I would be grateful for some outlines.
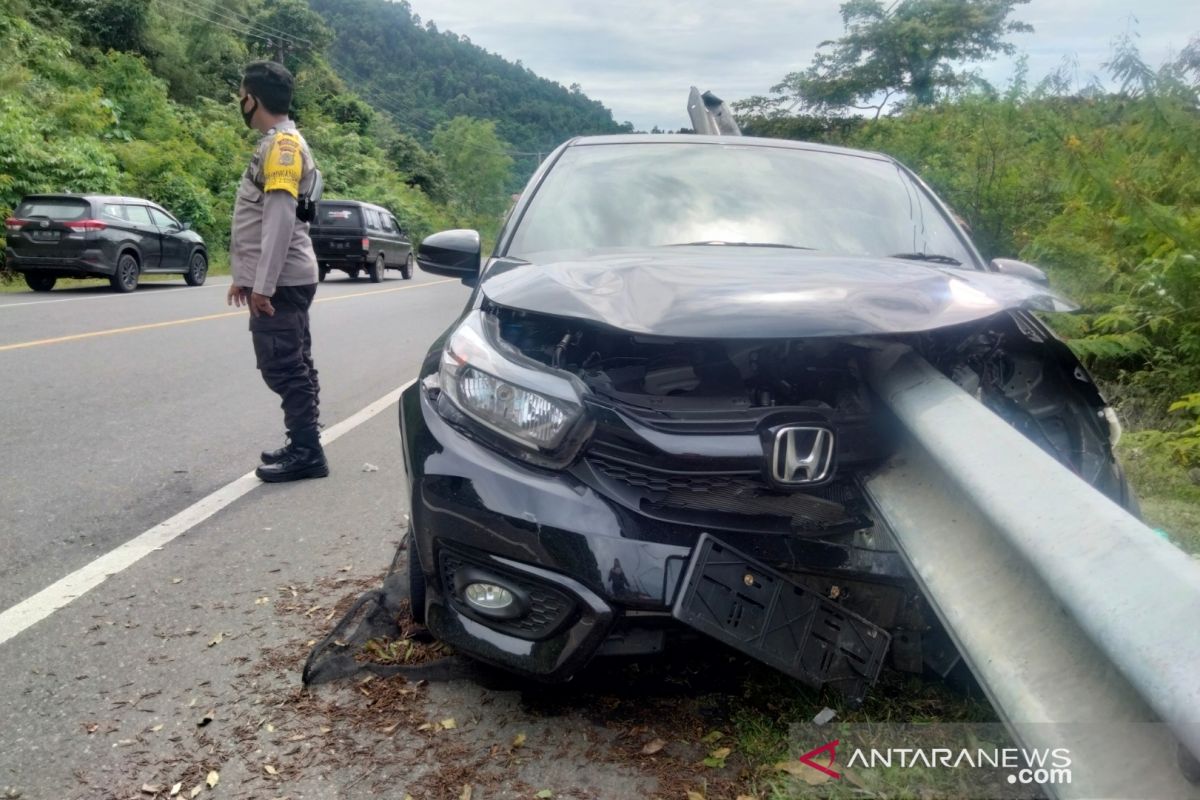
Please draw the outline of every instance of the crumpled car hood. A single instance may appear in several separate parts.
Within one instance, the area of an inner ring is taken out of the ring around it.
[[[982,319],[1008,309],[1068,311],[1078,308],[1049,289],[1012,276],[900,259],[827,255],[793,250],[708,246],[612,252],[596,255],[572,255],[540,264],[507,259],[494,262],[479,285],[485,297],[498,305],[556,316],[596,322],[637,334],[687,338],[756,338],[850,336],[920,332]]]

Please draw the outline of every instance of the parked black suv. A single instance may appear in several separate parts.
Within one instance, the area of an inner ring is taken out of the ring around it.
[[[139,274],[182,274],[189,286],[203,285],[208,271],[207,249],[202,237],[157,204],[141,198],[96,195],[48,194],[24,197],[11,218],[6,220],[6,262],[9,270],[22,273],[28,286],[35,291],[51,291],[58,278],[107,277],[116,292],[130,292],[137,288]]]
[[[395,218],[386,208],[355,200],[323,200],[319,205],[317,219],[312,223],[310,234],[319,264],[319,279],[323,282],[331,269],[344,270],[355,280],[363,270],[368,273],[372,282],[382,282],[387,268],[400,269],[403,279],[411,279],[413,272],[413,249],[407,235]]]
[[[1007,260],[985,261],[950,212],[914,174],[884,155],[801,143],[749,138],[657,135],[582,138],[557,149],[534,175],[498,237],[494,255],[481,270],[479,234],[453,230],[425,238],[418,251],[421,268],[477,287],[462,314],[430,348],[416,382],[402,392],[400,417],[411,511],[408,546],[412,615],[457,652],[544,679],[566,679],[597,655],[658,653],[672,637],[703,632],[815,686],[830,684],[859,701],[890,652],[898,670],[936,669],[941,631],[905,565],[887,520],[871,504],[862,480],[893,455],[898,426],[868,380],[869,365],[896,352],[914,351],[1100,491],[1132,511],[1137,507],[1114,454],[1116,420],[1080,362],[1032,311],[1068,310],[1035,266]]]

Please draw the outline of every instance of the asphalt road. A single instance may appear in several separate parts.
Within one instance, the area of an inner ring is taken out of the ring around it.
[[[0,295],[0,497],[0,527],[4,557],[0,562],[0,610],[9,607],[254,468],[261,448],[280,446],[284,433],[277,398],[264,385],[256,372],[245,313],[225,306],[226,278],[196,288],[150,283],[131,295],[116,295],[105,289]],[[327,426],[347,417],[411,378],[429,344],[461,310],[469,292],[460,283],[418,274],[410,282],[394,277],[379,285],[333,278],[321,285],[313,315],[314,358],[322,375],[322,420]],[[335,457],[334,471],[362,467]]]
[[[429,344],[461,310],[469,293],[460,283],[418,274],[411,282],[393,277],[381,285],[332,278],[320,287],[313,313],[314,358],[321,372],[322,404],[332,475],[322,480],[265,486],[249,475],[261,449],[282,441],[281,411],[255,369],[246,313],[225,307],[226,278],[195,288],[158,283],[121,296],[102,288],[0,295],[0,721],[0,800],[172,797],[205,798],[532,798],[675,797],[738,773],[736,757],[722,770],[696,767],[712,747],[706,733],[720,723],[702,694],[737,693],[747,665],[734,661],[725,673],[687,655],[647,692],[642,665],[596,667],[596,681],[583,676],[555,690],[507,679],[417,683],[347,680],[304,690],[299,679],[305,656],[359,593],[378,586],[408,528],[394,390],[413,378]],[[708,681],[694,701],[677,699],[693,679]],[[86,573],[95,579],[84,588],[62,586]],[[737,795],[728,779],[715,797]]]

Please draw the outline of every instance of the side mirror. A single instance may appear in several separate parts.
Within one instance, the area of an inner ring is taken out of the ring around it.
[[[1018,260],[998,258],[990,262],[991,271],[1020,278],[1042,286],[1049,287],[1049,280],[1044,271],[1033,265]]]
[[[181,223],[181,229],[185,231],[191,230],[193,224],[189,221],[185,221]]]
[[[460,278],[466,285],[473,286],[478,282],[480,273],[481,253],[481,242],[479,233],[474,230],[457,229],[435,233],[422,240],[418,247],[417,262],[422,270],[437,275]]]

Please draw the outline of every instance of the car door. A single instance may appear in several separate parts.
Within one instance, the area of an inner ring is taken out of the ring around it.
[[[394,235],[392,231],[388,214],[380,210],[376,210],[376,215],[378,222],[379,234],[382,250],[385,254],[386,263],[393,266],[397,263],[396,259]]]
[[[369,256],[369,260],[373,262],[379,253],[384,252],[386,259],[385,244],[380,227],[379,218],[375,209],[365,207],[362,209],[367,236],[370,241]]]
[[[143,272],[156,270],[160,268],[162,252],[161,235],[150,215],[147,205],[127,203],[125,207],[125,216],[129,220],[132,237],[141,255],[141,268]]]
[[[390,216],[389,219],[394,230],[397,241],[398,263],[403,264],[407,259],[412,249],[411,243],[406,233],[394,216]]]
[[[182,238],[183,226],[175,219],[164,211],[154,207],[149,207],[149,211],[154,222],[159,231],[162,248],[161,269],[186,270],[189,256],[190,242]]]

